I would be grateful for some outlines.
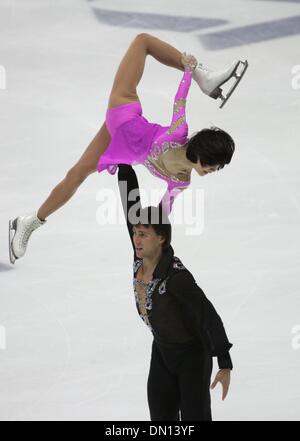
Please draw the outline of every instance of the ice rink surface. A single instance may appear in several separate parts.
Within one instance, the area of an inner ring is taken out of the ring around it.
[[[222,403],[220,385],[211,393],[214,420],[299,420],[300,412],[300,237],[299,233],[300,205],[299,165],[300,155],[300,1],[244,0],[161,1],[129,0],[102,1],[68,0],[0,0],[0,213],[0,420],[149,420],[146,386],[150,360],[152,335],[137,314],[132,287],[132,251],[124,224],[99,225],[97,219],[102,189],[112,189],[119,204],[116,177],[103,173],[89,177],[71,201],[48,219],[47,224],[32,236],[26,257],[13,266],[9,263],[7,247],[8,219],[37,209],[82,153],[104,121],[108,97],[117,67],[132,39],[141,31],[153,34],[212,67],[220,67],[236,58],[248,58],[250,67],[239,87],[221,111],[215,101],[203,95],[194,81],[188,94],[187,115],[190,134],[214,123],[231,133],[236,142],[236,151],[231,164],[219,172],[202,178],[193,174],[190,192],[202,189],[204,193],[204,228],[201,234],[188,236],[185,224],[173,226],[173,244],[175,253],[190,270],[221,316],[233,347],[231,352],[234,365],[231,388],[227,399]],[[138,90],[145,116],[149,121],[167,125],[171,117],[174,97],[182,74],[148,57],[143,77]],[[138,165],[137,171],[141,187],[163,189],[163,183]],[[180,197],[175,201],[174,216],[181,208]]]

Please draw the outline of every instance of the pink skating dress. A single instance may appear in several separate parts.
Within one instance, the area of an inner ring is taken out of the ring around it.
[[[161,202],[164,210],[168,215],[171,212],[174,198],[183,190],[189,186],[190,181],[182,181],[175,176],[160,171],[159,164],[159,158],[171,149],[176,149],[185,145],[188,139],[188,127],[185,110],[186,104],[186,100],[191,83],[192,73],[186,69],[175,96],[173,112],[172,118],[170,126],[161,126],[160,124],[152,123],[142,116],[142,108],[139,102],[128,103],[107,110],[106,115],[106,125],[111,137],[111,141],[105,152],[100,158],[98,165],[98,172],[106,170],[111,174],[115,174],[119,164],[126,164],[133,165],[142,164],[154,175],[167,182],[167,190],[164,195]]]

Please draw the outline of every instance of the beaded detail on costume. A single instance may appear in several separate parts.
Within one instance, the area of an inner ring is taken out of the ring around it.
[[[145,323],[150,329],[152,332],[152,327],[149,320],[150,311],[152,310],[152,296],[155,289],[157,285],[161,279],[154,279],[147,283],[139,280],[134,277],[133,283],[135,299],[137,308],[140,316]],[[138,270],[142,263],[141,259],[140,261],[134,261],[134,269]],[[139,290],[138,286],[141,287]]]
[[[174,258],[173,267],[174,269],[185,270],[186,268],[182,263],[180,259],[178,257],[174,256],[173,260]]]
[[[174,107],[174,112],[178,113],[177,112],[186,104],[186,99],[180,99],[176,101],[175,100]]]
[[[172,124],[168,130],[167,133],[170,134],[176,131],[179,126],[184,122],[186,121],[185,116],[181,116],[183,117],[178,118],[175,123]]]
[[[142,264],[142,259],[136,259],[133,263],[133,270],[134,274],[136,273]]]
[[[180,127],[184,121],[185,123],[186,121],[185,112],[182,116],[172,123],[170,127],[167,132],[167,134],[170,134],[176,131],[178,127]],[[178,113],[181,109],[185,107],[186,103],[186,99],[182,99],[184,98],[177,100],[175,100],[175,101],[173,109],[173,114],[174,118],[177,112]]]
[[[160,284],[159,289],[158,291],[160,295],[162,295],[166,293],[166,287],[167,279],[169,278],[167,278]]]
[[[176,149],[181,147],[184,145],[174,142],[169,142],[165,141],[160,145],[155,143],[149,155],[143,164],[154,176],[159,177],[163,179],[171,179],[176,182],[185,182],[189,183],[189,181],[182,181],[177,177],[173,175],[168,176],[164,175],[159,172],[157,162],[161,155],[165,154],[171,149]]]
[[[137,271],[142,265],[142,259],[136,259],[133,265],[134,275],[133,284],[136,306],[139,314],[142,319],[151,331],[154,331],[150,323],[149,318],[151,316],[152,304],[152,296],[154,291],[159,283],[158,292],[161,295],[165,294],[167,289],[166,287],[168,278],[163,280],[159,278],[154,279],[147,283],[143,281],[136,278]],[[173,268],[176,269],[182,270],[186,269],[178,257],[174,256],[173,259]]]

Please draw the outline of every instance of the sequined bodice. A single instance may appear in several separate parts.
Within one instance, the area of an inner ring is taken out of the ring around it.
[[[173,149],[178,149],[184,145],[174,142],[168,142],[166,141],[161,144],[155,142],[150,152],[150,153],[146,159],[143,164],[153,175],[167,181],[168,183],[171,181],[177,184],[189,185],[190,181],[189,180],[185,181],[181,180],[176,176],[169,173],[166,169],[161,167],[161,162],[162,156],[168,152]]]

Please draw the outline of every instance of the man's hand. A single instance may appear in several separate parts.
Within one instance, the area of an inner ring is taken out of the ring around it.
[[[230,378],[231,370],[229,369],[220,369],[216,375],[216,376],[212,384],[211,385],[211,390],[212,388],[213,390],[219,381],[222,385],[223,389],[222,395],[222,399],[223,401],[226,397],[228,392],[230,382]]]

